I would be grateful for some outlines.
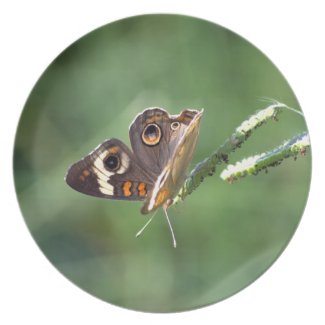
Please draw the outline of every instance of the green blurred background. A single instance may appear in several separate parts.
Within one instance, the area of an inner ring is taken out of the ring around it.
[[[296,98],[286,81],[277,69],[259,50],[237,35],[215,24],[185,16],[171,15],[145,15],[122,20],[103,27],[83,37],[59,55],[40,78],[28,99],[20,120],[15,144],[14,165],[16,187],[21,209],[31,233],[43,252],[59,271],[86,291],[113,304],[133,309],[154,312],[171,312],[191,309],[216,302],[238,291],[256,279],[271,265],[285,247],[293,234],[302,215],[309,188],[311,160],[309,155],[296,161],[289,159],[268,173],[246,178],[230,186],[219,178],[221,168],[182,203],[168,210],[179,246],[173,249],[170,235],[164,215],[160,211],[148,229],[136,240],[135,235],[149,217],[140,214],[141,203],[104,200],[80,194],[66,185],[64,178],[69,165],[83,157],[106,138],[117,137],[129,145],[128,127],[135,115],[147,107],[156,106],[162,107],[175,114],[186,108],[205,108],[197,149],[190,168],[203,159],[218,147],[244,119],[257,110],[269,105],[258,100],[262,96],[271,97],[299,109]],[[307,128],[301,116],[288,111],[281,114],[279,123],[271,122],[256,131],[247,143],[230,157],[231,162],[272,148]]]

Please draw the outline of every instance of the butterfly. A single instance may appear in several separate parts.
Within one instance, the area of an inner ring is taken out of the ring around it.
[[[173,243],[176,248],[176,240],[167,213],[167,209],[174,201],[186,178],[186,171],[194,153],[199,133],[200,122],[204,111],[186,109],[177,115],[171,115],[162,108],[155,107],[146,109],[135,117],[129,128],[129,134],[132,150],[120,140],[112,138],[103,142],[84,158],[70,166],[65,179],[68,185],[79,192],[96,197],[121,200],[144,201],[141,211],[144,215],[155,211],[160,207],[164,209],[173,239]],[[139,235],[152,219],[153,215],[137,235]]]

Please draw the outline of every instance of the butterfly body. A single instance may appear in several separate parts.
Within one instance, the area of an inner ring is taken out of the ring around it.
[[[66,174],[66,182],[74,189],[82,193],[102,198],[122,200],[145,201],[141,211],[145,214],[153,211],[162,206],[168,206],[179,191],[186,177],[186,170],[192,158],[198,137],[200,121],[204,111],[185,109],[178,115],[171,115],[162,108],[148,108],[136,116],[129,128],[129,134],[132,151],[121,141],[115,138],[106,140],[85,157],[71,166]]]

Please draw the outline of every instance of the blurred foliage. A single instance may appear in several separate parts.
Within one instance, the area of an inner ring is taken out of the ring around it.
[[[310,158],[286,161],[269,173],[245,179],[231,186],[219,179],[219,171],[183,202],[169,210],[178,243],[176,250],[172,246],[167,223],[160,211],[142,237],[136,239],[135,235],[148,218],[140,214],[141,203],[104,200],[79,194],[66,185],[63,179],[69,165],[83,157],[106,138],[117,137],[129,144],[128,127],[134,116],[145,108],[153,106],[163,107],[171,113],[177,113],[184,108],[205,108],[197,149],[190,168],[214,151],[247,116],[264,107],[257,99],[264,95],[299,109],[297,101],[287,82],[268,58],[248,42],[237,35],[217,25],[189,17],[173,15],[147,15],[122,20],[103,27],[83,37],[68,48],[55,59],[37,83],[28,99],[20,120],[15,145],[14,166],[17,194],[26,223],[39,246],[52,263],[67,277],[82,288],[100,298],[117,305],[146,311],[165,312],[185,310],[216,302],[238,291],[253,281],[267,269],[284,249],[297,227],[305,205],[310,183]],[[291,112],[284,112],[279,122],[269,123],[252,136],[243,148],[237,150],[231,157],[231,162],[269,149],[307,128],[303,118]]]

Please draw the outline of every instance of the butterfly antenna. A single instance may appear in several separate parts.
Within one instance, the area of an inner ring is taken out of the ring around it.
[[[176,241],[172,226],[167,213],[167,207],[163,207],[164,213],[165,211],[165,216],[167,220],[171,234],[172,235],[173,243],[174,248],[176,248]]]
[[[157,209],[156,211],[150,218],[143,227],[139,230],[135,236],[138,237],[141,235],[144,230],[150,223],[156,214],[157,213]]]

